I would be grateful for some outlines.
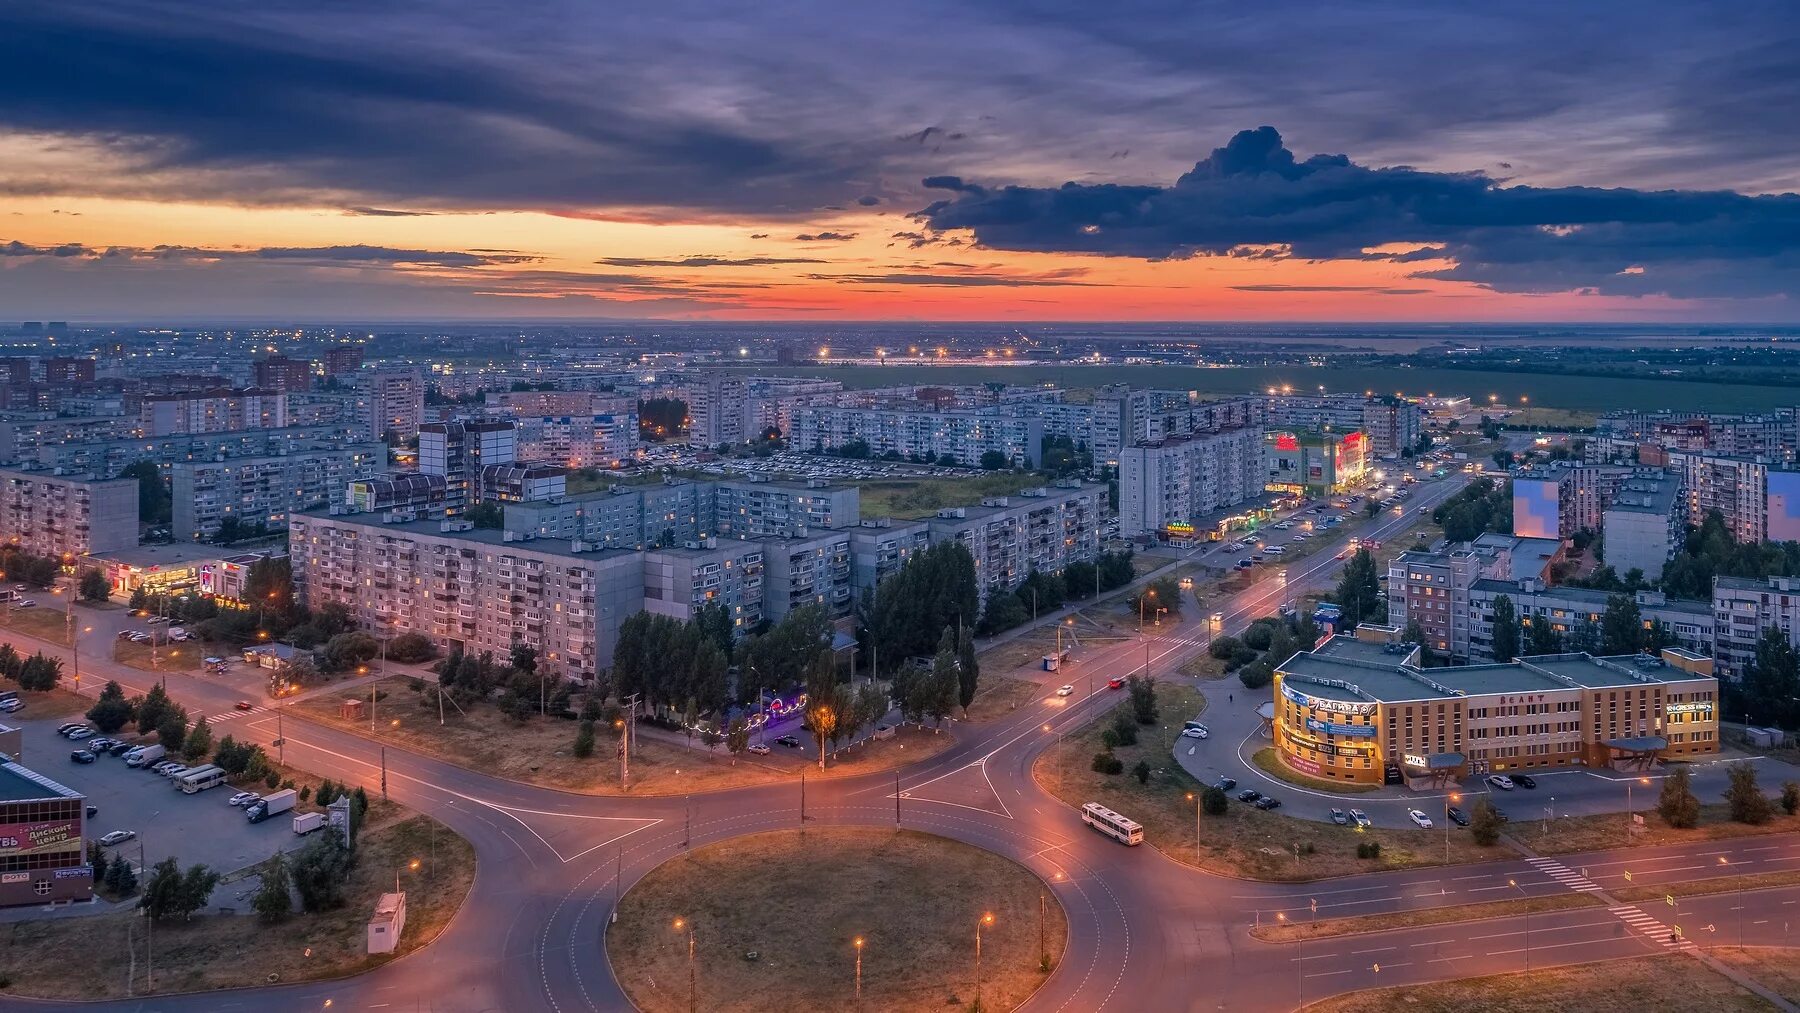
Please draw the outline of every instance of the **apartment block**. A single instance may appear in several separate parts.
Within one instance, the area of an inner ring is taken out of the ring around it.
[[[803,537],[810,533],[855,526],[860,520],[860,498],[858,488],[851,486],[836,486],[824,481],[792,482],[750,480],[710,482],[712,532],[729,538]]]
[[[511,462],[511,463],[483,465],[477,475],[474,493],[477,502],[513,503],[554,500],[566,494],[567,470],[560,465],[544,462]]]
[[[1474,583],[1469,596],[1471,610],[1470,639],[1471,661],[1493,660],[1493,602],[1503,594],[1512,601],[1516,614],[1527,623],[1547,622],[1558,634],[1560,641],[1568,650],[1598,650],[1601,643],[1601,622],[1613,595],[1605,591],[1550,585],[1541,580],[1502,580],[1483,578]],[[1714,655],[1714,612],[1712,602],[1669,598],[1659,592],[1639,591],[1633,595],[1646,629],[1658,624],[1683,649],[1709,659]]]
[[[135,479],[94,480],[53,475],[42,472],[0,468],[0,543],[11,544],[38,555],[73,558],[136,546],[139,527],[139,485]]]
[[[811,536],[766,538],[758,540],[763,550],[765,573],[764,617],[776,622],[793,610],[814,605],[824,607],[833,618],[849,615],[853,599],[852,549],[849,530],[827,530]]]
[[[545,665],[573,679],[584,680],[611,664],[619,624],[645,607],[645,562],[637,552],[590,551],[559,540],[515,540],[499,531],[473,529],[467,522],[454,520],[383,523],[378,515],[295,514],[290,521],[290,549],[296,585],[310,608],[337,601],[366,629],[421,633],[441,644],[504,655],[515,643],[534,647]]]
[[[1268,397],[1267,425],[1277,428],[1365,433],[1370,441],[1370,453],[1379,458],[1393,458],[1417,445],[1424,428],[1424,412],[1419,405],[1394,397],[1345,394],[1308,395],[1273,394]]]
[[[119,417],[89,417],[57,418],[46,412],[8,412],[6,418],[0,420],[0,462],[12,464],[38,463],[41,451],[68,445],[81,446],[92,443],[129,438],[137,434],[135,420]],[[45,462],[47,467],[58,467],[57,463]]]
[[[1735,540],[1748,543],[1800,539],[1800,471],[1786,470],[1757,459],[1693,452],[1671,452],[1666,456],[1669,467],[1681,476],[1685,498],[1685,522],[1698,526],[1710,511],[1718,510]]]
[[[1100,523],[1106,509],[1107,491],[1104,485],[1069,483],[1053,487],[1027,490],[1016,496],[984,499],[979,507],[946,508],[928,521],[931,543],[959,540],[975,559],[977,579],[984,598],[989,588],[1012,588],[1032,572],[1057,572],[1073,561],[1090,561],[1098,556]]]
[[[877,588],[881,581],[904,566],[914,555],[929,547],[932,538],[929,521],[898,521],[888,518],[862,521],[859,526],[850,530],[854,587],[860,590]]]
[[[349,483],[372,476],[386,464],[385,444],[365,443],[355,445],[302,450],[282,455],[178,462],[169,466],[173,507],[171,529],[177,537],[201,542],[215,536],[226,517],[235,517],[245,524],[262,524],[275,531],[285,526],[290,512],[324,509],[339,501]]]
[[[1615,491],[1602,519],[1606,563],[1622,576],[1636,569],[1649,581],[1660,580],[1665,565],[1684,544],[1687,519],[1680,479],[1672,473],[1645,469],[1623,481]]]
[[[1175,438],[1263,426],[1266,416],[1266,404],[1262,398],[1252,397],[1205,401],[1194,391],[1135,389],[1116,384],[1097,391],[1092,404],[1093,441],[1091,445],[1096,461],[1119,462],[1126,447]]]
[[[322,358],[325,375],[335,377],[354,373],[361,368],[364,358],[363,347],[354,345],[339,345],[326,350]]]
[[[615,411],[566,415],[520,415],[516,417],[519,433],[520,456],[527,459],[553,461],[572,469],[593,467],[613,468],[633,459],[639,450],[638,417],[634,401],[628,401]]]
[[[154,437],[175,434],[196,434],[283,427],[287,425],[285,395],[278,390],[264,388],[216,389],[165,395],[148,395],[140,403],[139,427],[141,436]]]
[[[1512,477],[1514,534],[1522,537],[1565,539],[1582,530],[1597,532],[1602,529],[1603,516],[1619,487],[1641,469],[1631,465],[1593,464],[1557,462],[1545,467],[1519,470]]]
[[[1712,603],[1715,644],[1713,655],[1720,678],[1741,679],[1754,659],[1756,644],[1765,630],[1772,627],[1781,630],[1790,644],[1800,648],[1800,577],[1773,577],[1761,580],[1722,576],[1715,578]]]
[[[894,452],[904,457],[949,460],[966,467],[980,467],[986,454],[997,453],[1016,466],[1036,467],[1040,461],[1044,423],[1036,417],[1008,417],[981,411],[952,411],[942,412],[812,405],[794,410],[789,445],[800,450],[829,451],[858,441],[867,445],[872,457]]]
[[[445,510],[451,516],[465,511],[479,499],[479,477],[484,466],[513,463],[519,458],[517,426],[513,421],[456,421],[425,423],[418,427],[418,469],[422,474],[443,476],[446,485]]]
[[[1242,505],[1261,496],[1267,482],[1266,452],[1261,428],[1245,428],[1215,433],[1176,437],[1126,447],[1119,452],[1119,505],[1120,533],[1126,536],[1159,534],[1194,524],[1210,513]]]
[[[418,369],[389,367],[355,374],[361,390],[360,405],[366,431],[370,438],[404,442],[410,441],[418,436],[420,426],[424,421],[425,379]]]
[[[349,512],[358,513],[380,512],[410,513],[416,516],[442,515],[446,492],[446,482],[443,476],[409,472],[405,473],[390,473],[352,481],[347,485],[344,505]]]
[[[276,390],[286,393],[304,391],[310,388],[312,381],[312,364],[309,360],[292,358],[284,355],[271,355],[252,364],[252,371],[255,385],[260,388]]]
[[[1425,648],[1459,661],[1470,658],[1473,615],[1471,600],[1473,586],[1483,575],[1482,559],[1471,547],[1463,546],[1440,551],[1408,550],[1389,564],[1387,590],[1389,598],[1388,625],[1402,629],[1415,619],[1425,634]]]
[[[126,467],[141,460],[155,461],[167,476],[175,462],[268,456],[299,452],[322,446],[340,446],[359,441],[346,440],[340,427],[327,425],[203,434],[174,434],[158,437],[70,442],[40,445],[21,462],[36,468],[69,475],[116,476]]]
[[[604,548],[640,549],[690,543],[713,533],[713,501],[709,485],[675,481],[653,486],[624,486],[542,502],[505,504],[503,529],[522,537],[545,537],[577,540]]]
[[[1589,456],[1597,454],[1608,460],[1637,459],[1641,448],[1763,459],[1785,467],[1794,467],[1800,454],[1800,408],[1790,407],[1762,413],[1717,413],[1664,410],[1651,412],[1623,411],[1606,413],[1598,419],[1594,441],[1590,445]]]
[[[723,373],[707,373],[681,381],[681,395],[689,407],[689,444],[705,447],[741,443],[760,437],[769,427],[791,436],[795,411],[807,405],[828,404],[843,387],[840,381],[784,377],[747,377]]]

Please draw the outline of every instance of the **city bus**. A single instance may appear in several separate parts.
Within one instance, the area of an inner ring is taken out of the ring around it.
[[[205,766],[199,769],[182,774],[177,780],[177,784],[182,793],[195,794],[225,782],[227,775],[224,770],[216,766]]]
[[[1082,821],[1103,834],[1130,846],[1141,844],[1143,840],[1143,830],[1140,824],[1095,802],[1089,802],[1082,807]]]

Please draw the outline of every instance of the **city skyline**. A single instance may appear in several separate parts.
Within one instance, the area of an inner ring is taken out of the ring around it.
[[[0,50],[15,71],[0,88],[0,190],[9,196],[0,242],[0,296],[19,318],[90,320],[700,319],[734,320],[1795,321],[1800,274],[1800,177],[1787,122],[1799,104],[1790,27],[1778,5],[1445,12],[1399,2],[1291,16],[1223,16],[1213,7],[1117,9],[1104,15],[1011,7],[856,11],[805,3],[726,15],[677,5],[616,22],[577,7],[218,12],[111,5],[0,14]],[[1615,27],[1628,14],[1638,46],[1620,44]]]

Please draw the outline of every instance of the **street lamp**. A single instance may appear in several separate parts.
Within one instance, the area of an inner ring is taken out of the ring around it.
[[[697,975],[695,965],[695,932],[692,923],[678,916],[674,921],[674,927],[677,932],[685,931],[687,935],[690,986],[689,993],[689,1007],[690,1013],[696,1013],[697,1007]]]
[[[1525,970],[1529,973],[1530,967],[1530,910],[1528,905],[1525,909],[1525,939],[1524,954]],[[1509,878],[1508,885],[1518,891],[1522,900],[1525,899],[1525,893],[1515,880]]]
[[[1450,827],[1452,822],[1450,818],[1450,811],[1452,807],[1452,803],[1461,800],[1461,796],[1453,792],[1446,795],[1445,806],[1445,845],[1446,865],[1450,860]]]
[[[1629,843],[1632,828],[1635,822],[1635,813],[1632,802],[1633,780],[1626,781],[1628,797],[1628,807],[1626,828],[1627,832],[1627,843]],[[1635,779],[1636,783],[1640,783],[1648,786],[1651,780],[1645,776]]]
[[[1157,596],[1154,588],[1146,588],[1144,592],[1139,596],[1140,602],[1140,616],[1139,631],[1141,636],[1143,631],[1147,599],[1153,599]]]
[[[992,926],[995,921],[994,915],[990,912],[984,914],[977,924],[975,932],[975,989],[976,995],[975,1008],[979,1010],[982,1006],[981,999],[981,934],[983,926]]]

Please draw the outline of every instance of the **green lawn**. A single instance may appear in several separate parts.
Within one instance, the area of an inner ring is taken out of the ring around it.
[[[861,515],[868,518],[891,517],[898,519],[914,519],[933,516],[943,507],[962,505],[973,506],[985,497],[1014,495],[1023,489],[1046,485],[1050,481],[1043,473],[996,472],[979,475],[953,478],[930,478],[852,482],[859,488]]]

